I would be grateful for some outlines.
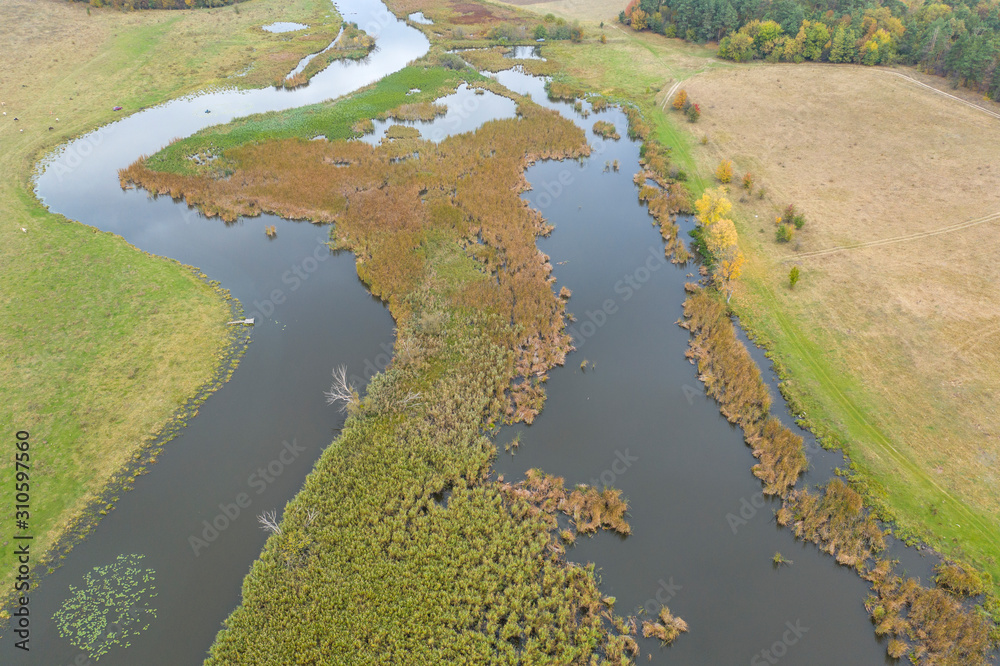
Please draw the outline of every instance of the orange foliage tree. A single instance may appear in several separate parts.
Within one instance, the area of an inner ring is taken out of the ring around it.
[[[685,90],[681,88],[675,95],[673,100],[672,105],[674,109],[679,110],[683,109],[687,102],[688,96]]]

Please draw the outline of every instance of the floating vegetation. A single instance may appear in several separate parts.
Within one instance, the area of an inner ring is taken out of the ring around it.
[[[265,228],[265,233],[268,238],[275,238],[277,235],[276,229],[276,225],[270,225]]]
[[[985,666],[991,662],[989,655],[993,648],[990,621],[986,615],[964,604],[959,597],[943,589],[925,588],[914,578],[904,578],[893,573],[895,562],[880,558],[872,568],[863,573],[863,577],[873,584],[873,593],[865,602],[878,636],[888,637],[887,653],[894,658],[908,656],[911,663],[923,666],[942,664],[960,664],[964,666]]]
[[[70,595],[53,617],[58,627],[60,636],[69,639],[73,646],[84,651],[95,661],[116,646],[129,647],[129,639],[148,629],[150,620],[156,617],[156,611],[148,604],[155,596],[155,570],[140,566],[143,555],[118,555],[114,563],[94,568],[84,576],[82,587],[69,586]]]
[[[658,615],[658,621],[644,621],[642,624],[642,632],[644,637],[653,637],[658,638],[663,646],[669,645],[682,633],[688,631],[688,625],[683,619],[673,616],[671,612],[667,606],[663,606]]]
[[[614,140],[616,141],[620,139],[620,135],[618,133],[614,124],[606,121],[597,121],[593,126],[593,131],[602,138]]]

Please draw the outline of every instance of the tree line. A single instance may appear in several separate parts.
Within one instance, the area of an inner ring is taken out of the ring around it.
[[[1000,100],[1000,0],[980,0],[973,6],[962,0],[949,4],[932,2],[906,4],[898,0],[819,0],[807,3],[801,0],[633,0],[619,16],[619,20],[637,30],[646,30],[695,42],[719,42],[719,56],[736,61],[759,59],[774,62],[799,62],[808,61],[884,65],[898,62],[915,65],[923,71],[947,77],[995,100]]]

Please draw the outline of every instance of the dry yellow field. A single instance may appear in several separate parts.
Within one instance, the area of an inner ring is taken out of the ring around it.
[[[708,137],[708,145],[696,147],[704,164],[733,158],[738,176],[751,170],[768,192],[763,200],[743,196],[741,236],[750,260],[736,306],[788,364],[795,392],[803,396],[811,417],[830,422],[848,443],[851,456],[886,489],[887,500],[907,525],[934,529],[947,553],[967,554],[996,572],[1000,517],[1000,267],[1000,116],[996,104],[979,110],[899,76],[908,72],[846,66],[758,65],[706,72],[681,84],[704,112],[693,133]],[[809,220],[791,243],[779,244],[774,240],[775,217],[787,203],[794,203]],[[790,265],[799,265],[803,278],[793,290],[787,286]]]
[[[566,18],[597,22],[602,21],[610,22],[616,20],[619,13],[628,4],[628,0],[613,0],[609,2],[605,0],[552,0],[539,2],[532,0],[513,0],[505,4],[511,4],[543,15],[549,13]]]

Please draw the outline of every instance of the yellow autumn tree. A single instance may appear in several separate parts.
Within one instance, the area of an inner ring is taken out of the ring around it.
[[[717,261],[714,273],[714,278],[720,290],[727,294],[727,304],[732,296],[734,284],[741,274],[745,261],[745,257],[736,244],[727,247],[719,257],[717,257]]]
[[[719,289],[727,295],[727,302],[732,297],[734,283],[741,276],[745,258],[738,246],[738,233],[732,220],[726,217],[733,207],[728,199],[724,188],[706,189],[703,195],[694,203],[705,249],[713,262],[713,278]]]
[[[732,180],[733,174],[733,163],[729,160],[722,160],[719,164],[716,170],[716,178],[722,183],[728,183]]]
[[[732,205],[726,196],[726,191],[722,188],[715,188],[711,189],[706,189],[701,197],[695,203],[695,207],[698,219],[703,226],[708,227],[724,217],[731,211]]]
[[[675,95],[673,100],[672,105],[674,109],[679,110],[683,109],[687,101],[688,96],[685,90],[681,88]]]
[[[630,24],[633,29],[637,31],[640,31],[646,28],[647,24],[647,15],[642,9],[635,9],[630,16],[631,21]]]
[[[736,246],[738,241],[737,231],[732,220],[723,218],[717,221],[705,229],[703,236],[707,250],[711,253],[713,257],[721,257],[729,247]]]

